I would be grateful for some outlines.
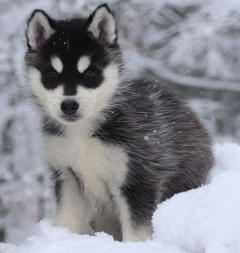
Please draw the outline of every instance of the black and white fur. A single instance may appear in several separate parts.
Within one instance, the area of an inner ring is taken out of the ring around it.
[[[105,231],[113,235],[117,239],[125,241],[141,241],[151,237],[152,229],[151,218],[158,203],[177,193],[201,186],[204,182],[213,162],[210,139],[207,132],[192,111],[169,90],[158,81],[148,80],[122,80],[123,72],[121,53],[117,40],[117,34],[114,16],[107,5],[101,5],[87,19],[55,20],[51,18],[42,10],[35,10],[29,19],[26,33],[28,48],[25,59],[28,78],[37,104],[41,107],[46,158],[53,171],[57,200],[56,225],[63,226],[74,232],[82,234],[86,233],[91,234],[95,231]]]

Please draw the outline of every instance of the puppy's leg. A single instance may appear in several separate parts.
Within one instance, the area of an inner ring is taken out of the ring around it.
[[[91,234],[92,232],[89,225],[89,221],[91,218],[91,209],[89,204],[84,197],[82,193],[76,178],[70,173],[64,176],[60,175],[56,182],[55,188],[58,202],[57,209],[57,213],[55,219],[55,225],[68,228],[71,232],[82,234]]]
[[[115,213],[107,211],[108,210],[103,210],[100,212],[96,213],[96,214],[94,217],[92,225],[93,225],[93,230],[96,232],[102,232],[102,231],[111,235],[113,235],[113,238],[116,240],[121,241],[122,239],[121,226],[120,228],[119,220]]]
[[[129,206],[127,202],[127,199],[121,196],[119,199],[118,203],[119,207],[119,212],[120,220],[122,231],[122,241],[131,241],[135,242],[140,241],[144,241],[151,238],[152,230],[152,228],[151,223],[146,224],[145,225],[144,220],[144,218],[142,223],[134,221],[133,214],[130,212],[132,211]]]

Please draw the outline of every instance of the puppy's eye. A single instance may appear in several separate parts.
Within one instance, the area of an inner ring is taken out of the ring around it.
[[[53,68],[49,67],[45,67],[42,71],[42,81],[46,87],[50,88],[48,89],[55,88],[57,86],[59,78],[59,75]]]
[[[54,70],[52,70],[48,72],[49,78],[54,81],[56,81],[58,78],[58,73]]]
[[[45,81],[52,82],[57,82],[59,77],[59,75],[55,69],[51,67],[49,67],[45,69],[44,74],[44,78],[47,80]]]
[[[58,77],[59,73],[51,66],[48,66],[45,70],[47,75],[51,78],[55,78]]]
[[[85,75],[88,77],[92,77],[97,74],[96,73],[96,72],[92,70],[87,70],[89,71],[86,71]]]
[[[55,70],[51,70],[47,73],[51,76],[49,77],[55,78],[59,75],[58,74]]]
[[[93,78],[99,75],[100,73],[100,72],[97,68],[93,67],[89,67],[84,73],[84,76],[88,78]]]

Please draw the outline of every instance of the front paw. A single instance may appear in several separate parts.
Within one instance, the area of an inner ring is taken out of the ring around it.
[[[77,221],[70,218],[69,216],[69,218],[63,217],[65,218],[56,217],[54,223],[55,226],[62,227],[66,228],[73,233],[81,234],[85,234],[92,235],[94,234],[94,232],[88,224],[81,224]]]
[[[141,242],[151,239],[151,231],[148,230],[150,229],[139,229],[132,231],[128,230],[130,231],[124,231],[124,232],[122,236],[122,241],[127,242]]]

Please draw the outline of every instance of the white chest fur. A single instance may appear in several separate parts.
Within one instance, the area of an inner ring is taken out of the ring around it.
[[[90,136],[86,134],[86,130],[76,126],[77,127],[68,127],[64,135],[65,136],[45,136],[44,139],[46,156],[50,166],[62,170],[63,172],[70,167],[78,175],[79,175],[84,184],[84,189],[97,199],[101,199],[104,201],[106,197],[106,183],[108,189],[113,194],[118,191],[125,177],[127,169],[127,154],[118,147],[110,144],[104,143],[98,139]]]

